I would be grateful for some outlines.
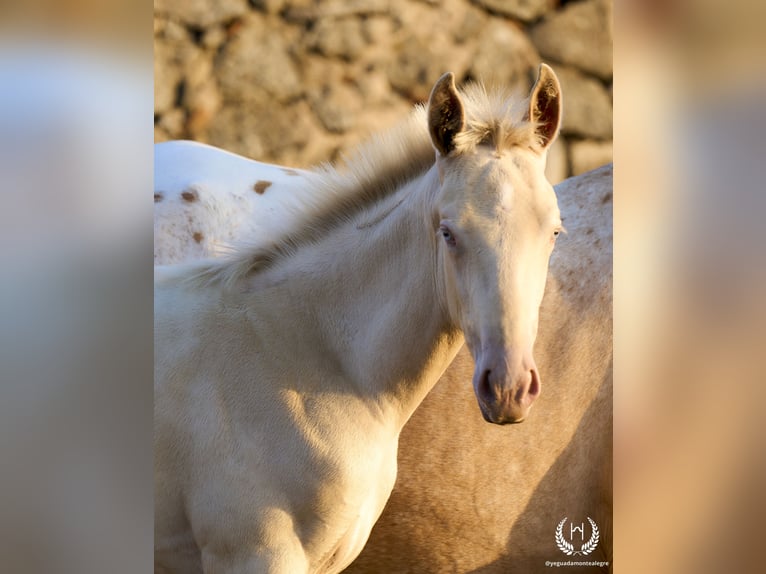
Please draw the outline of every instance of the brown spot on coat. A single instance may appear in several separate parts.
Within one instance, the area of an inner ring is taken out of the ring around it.
[[[201,243],[204,237],[202,233],[200,232],[196,232],[193,234],[193,238],[196,243]]]
[[[185,201],[190,202],[194,202],[198,200],[198,192],[193,189],[189,189],[182,191],[181,196]]]
[[[282,168],[282,170],[286,175],[293,176],[297,176],[301,175],[295,170],[290,168]]]
[[[603,196],[602,200],[602,204],[606,204],[608,202],[612,200],[612,194],[613,193],[609,192]]]
[[[154,195],[154,202],[156,203],[161,202],[164,198],[163,193],[161,192],[155,192]]]
[[[259,194],[263,194],[268,187],[272,185],[272,182],[263,180],[259,180],[254,186],[253,188],[255,192]]]

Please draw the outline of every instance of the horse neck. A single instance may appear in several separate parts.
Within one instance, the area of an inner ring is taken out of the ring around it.
[[[431,225],[430,201],[438,186],[437,170],[433,169],[377,205],[366,214],[346,223],[313,248],[307,250],[295,264],[305,269],[296,283],[302,294],[292,292],[291,297],[314,302],[311,315],[317,326],[323,349],[342,370],[344,383],[353,387],[353,391],[375,405],[387,420],[392,421],[401,428],[436,382],[458,350],[463,339],[447,314],[437,262],[436,234]]]

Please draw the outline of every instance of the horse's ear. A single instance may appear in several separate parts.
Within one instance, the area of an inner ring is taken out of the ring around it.
[[[539,66],[538,78],[530,94],[529,110],[525,119],[533,122],[537,125],[536,132],[544,149],[550,146],[555,140],[558,134],[562,116],[562,103],[561,88],[557,77],[552,69],[544,63]]]
[[[436,83],[433,88],[428,102],[428,126],[432,141],[439,153],[445,156],[455,148],[454,137],[464,129],[465,117],[463,105],[456,88],[453,73],[449,72],[443,75]]]

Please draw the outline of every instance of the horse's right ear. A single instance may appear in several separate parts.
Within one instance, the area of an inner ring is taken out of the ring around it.
[[[529,109],[524,119],[536,123],[536,133],[543,148],[548,148],[555,140],[558,134],[562,117],[562,103],[561,88],[557,76],[549,66],[543,63],[539,68],[538,78],[532,89],[530,96]]]
[[[455,148],[454,137],[463,130],[465,125],[465,117],[463,105],[456,88],[453,74],[449,71],[437,81],[432,90],[428,105],[428,126],[433,144],[441,155],[446,156]]]

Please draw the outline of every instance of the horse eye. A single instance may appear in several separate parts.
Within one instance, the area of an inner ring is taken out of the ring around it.
[[[456,242],[455,238],[452,232],[447,228],[441,225],[440,232],[444,240],[447,244],[451,246],[455,246]]]

